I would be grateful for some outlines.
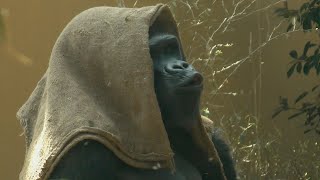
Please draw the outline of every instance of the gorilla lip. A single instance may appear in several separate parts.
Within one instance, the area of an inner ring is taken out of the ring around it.
[[[199,73],[195,73],[192,77],[191,75],[191,78],[188,78],[188,80],[181,84],[179,87],[185,88],[192,87],[202,87],[203,78]]]

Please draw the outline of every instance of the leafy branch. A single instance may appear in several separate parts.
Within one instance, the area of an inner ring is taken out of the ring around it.
[[[311,89],[311,91],[305,91],[295,98],[294,104],[290,106],[288,102],[288,98],[280,97],[280,107],[277,108],[272,116],[272,118],[278,116],[281,112],[290,110],[294,112],[293,114],[288,117],[288,121],[294,119],[303,115],[306,117],[304,125],[307,129],[303,133],[307,133],[313,130],[314,131],[318,134],[320,135],[320,105],[319,101],[320,97],[319,94],[320,90],[320,84],[318,84]],[[307,97],[310,96],[311,93],[317,91],[318,95],[318,96],[311,99],[316,99],[313,101],[305,101],[301,102]]]
[[[305,119],[305,125],[307,129],[303,132],[306,133],[313,131],[320,135],[320,91],[318,91],[320,83],[311,89],[311,91],[305,91],[295,98],[294,104],[289,106],[288,99],[280,97],[280,106],[275,111],[272,117],[276,117],[280,112],[291,110],[295,112],[287,119],[291,120],[304,115]],[[294,31],[298,27],[302,28],[305,33],[312,32],[313,28],[317,31],[319,35],[320,19],[320,0],[309,0],[309,2],[303,3],[298,10],[292,10],[288,9],[287,1],[284,4],[285,7],[276,9],[275,12],[277,15],[289,20],[289,24],[285,32],[290,32]],[[308,76],[311,70],[315,71],[318,76],[320,73],[320,44],[315,43],[308,41],[304,46],[303,52],[299,55],[299,53],[295,50],[290,51],[289,56],[293,59],[289,64],[289,68],[287,72],[287,77],[290,78],[295,72],[303,75]],[[310,94],[314,94],[315,98],[313,98],[313,101],[307,100],[301,103],[300,102],[310,95]]]

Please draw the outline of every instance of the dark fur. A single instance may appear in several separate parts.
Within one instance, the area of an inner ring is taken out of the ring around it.
[[[106,148],[101,144],[95,141],[89,140],[80,143],[70,150],[67,154],[60,162],[58,167],[54,171],[49,179],[53,179],[78,180],[105,180],[107,176],[109,180],[115,180],[121,177],[122,175],[121,173],[117,173],[115,177],[116,168],[117,169],[120,167],[126,165],[116,157],[111,151]],[[228,180],[237,180],[237,175],[234,162],[232,158],[230,148],[220,135],[221,133],[219,129],[215,129],[212,133],[212,140],[217,150],[224,167],[225,174]],[[79,176],[81,173],[81,177]]]
[[[224,171],[226,176],[228,180],[236,180],[237,178],[237,174],[234,161],[232,157],[231,150],[229,146],[226,142],[222,137],[222,133],[220,129],[214,129],[212,133],[212,141],[215,146],[220,158],[221,162],[222,162]]]

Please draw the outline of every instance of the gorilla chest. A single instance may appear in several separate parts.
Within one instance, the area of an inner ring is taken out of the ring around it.
[[[118,180],[171,180],[202,180],[200,173],[193,165],[178,155],[175,155],[174,161],[175,159],[176,172],[172,173],[168,170],[162,170],[164,169],[156,170],[144,170],[133,168],[127,168],[119,174],[121,174]]]
[[[194,166],[189,162],[184,159],[180,156],[179,155],[175,155],[174,161],[175,160],[176,171],[176,175],[180,177],[175,179],[180,179],[181,176],[181,180],[202,180],[200,173],[196,167]]]

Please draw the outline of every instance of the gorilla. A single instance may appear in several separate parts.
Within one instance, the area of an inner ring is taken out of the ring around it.
[[[154,78],[154,87],[163,120],[169,139],[171,147],[175,154],[174,159],[177,171],[173,173],[166,169],[150,170],[133,168],[126,164],[116,157],[113,153],[100,143],[93,140],[86,140],[79,143],[66,154],[58,164],[52,173],[50,179],[86,180],[91,179],[100,180],[104,179],[113,180],[196,180],[216,179],[211,177],[207,177],[198,169],[205,169],[207,159],[191,152],[200,151],[195,149],[189,133],[195,124],[196,114],[199,113],[200,96],[203,88],[203,78],[200,73],[195,70],[193,66],[187,63],[183,55],[180,43],[175,35],[159,33],[157,29],[151,27],[149,33],[149,42],[150,54],[153,60]],[[226,178],[229,180],[233,180],[237,179],[237,175],[229,146],[220,136],[217,129],[210,133],[212,141],[216,148],[223,166]],[[201,162],[195,164],[192,162]]]
[[[158,34],[156,29],[155,31],[155,35],[151,35],[150,44],[150,52],[154,65],[155,89],[158,102],[171,145],[175,152],[186,152],[182,149],[192,149],[192,144],[188,135],[190,130],[195,124],[195,114],[199,113],[200,100],[201,91],[203,87],[203,76],[193,68],[193,66],[186,62],[182,54],[182,49],[176,36],[168,34]],[[235,166],[231,154],[230,149],[226,142],[222,139],[219,129],[214,129],[211,133],[212,141],[216,148],[223,165],[225,174],[228,179],[236,179],[237,175],[235,170]],[[183,154],[183,157],[188,158],[191,154]],[[154,28],[151,26],[151,33]]]

